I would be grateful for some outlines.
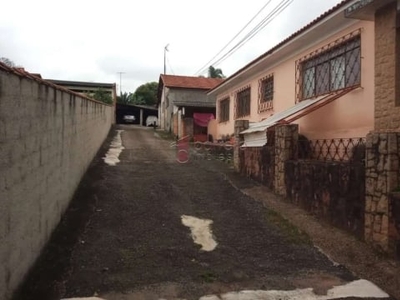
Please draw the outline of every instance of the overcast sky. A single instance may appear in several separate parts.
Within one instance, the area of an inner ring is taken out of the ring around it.
[[[289,1],[286,8],[272,19],[269,24],[238,50],[214,67],[222,69],[225,75],[230,75],[333,6],[342,1],[336,0],[205,0],[198,1],[186,0],[115,0],[111,1],[97,0],[72,0],[66,1],[44,0],[13,0],[2,3],[1,8],[4,13],[0,19],[0,57],[7,57],[30,72],[39,73],[45,78],[68,80],[117,83],[119,93],[120,76],[117,72],[122,72],[122,91],[133,92],[141,84],[151,81],[157,81],[164,68],[164,47],[169,44],[167,55],[167,74],[195,76],[198,70],[212,58],[265,6],[258,16],[216,59],[225,54],[259,23],[278,8],[282,1]]]

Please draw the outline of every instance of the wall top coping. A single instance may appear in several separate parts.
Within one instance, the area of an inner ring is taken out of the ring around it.
[[[60,91],[63,92],[82,98],[87,100],[93,102],[106,106],[112,106],[115,104],[108,104],[94,99],[89,97],[70,90],[63,87],[50,82],[41,78],[40,75],[36,75],[28,72],[23,68],[15,67],[15,68],[7,66],[6,64],[0,62],[0,71],[1,71],[13,74],[21,78],[24,78],[29,80],[34,81],[40,84],[48,86]]]

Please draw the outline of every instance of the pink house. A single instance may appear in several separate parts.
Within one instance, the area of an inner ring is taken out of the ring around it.
[[[216,97],[217,137],[233,134],[235,120],[250,120],[250,127],[244,131],[245,145],[252,147],[260,147],[266,143],[266,129],[279,123],[293,123],[299,125],[299,132],[309,139],[323,139],[364,137],[373,129],[374,123],[374,21],[345,18],[345,9],[359,1],[353,0],[345,0],[340,3],[268,51],[239,70],[220,84],[208,92],[208,97]]]

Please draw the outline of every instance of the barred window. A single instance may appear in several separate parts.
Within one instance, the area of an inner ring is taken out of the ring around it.
[[[274,90],[274,78],[272,74],[266,77],[262,78],[259,82],[259,107],[258,111],[260,112],[272,109],[273,96]]]
[[[359,34],[327,50],[300,63],[301,89],[300,98],[305,99],[326,94],[330,92],[335,91],[360,84],[361,80],[361,39]]]
[[[229,97],[224,99],[219,102],[219,122],[225,122],[229,121],[230,100]]]
[[[250,111],[251,93],[251,88],[249,87],[237,93],[236,98],[236,118],[239,118],[244,117],[250,115]]]

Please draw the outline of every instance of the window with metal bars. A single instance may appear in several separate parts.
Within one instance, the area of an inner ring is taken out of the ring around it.
[[[251,88],[249,87],[241,91],[236,94],[236,110],[235,117],[238,118],[244,117],[250,115],[251,92]]]
[[[227,98],[223,99],[219,102],[219,122],[225,122],[229,121],[229,116],[230,100],[228,96]]]
[[[265,111],[273,108],[272,102],[273,104],[274,83],[274,78],[272,74],[266,77],[262,78],[259,82],[259,112]]]
[[[300,98],[302,100],[326,94],[335,91],[360,84],[361,80],[361,39],[359,34],[321,53],[301,62],[300,66],[301,88]]]

